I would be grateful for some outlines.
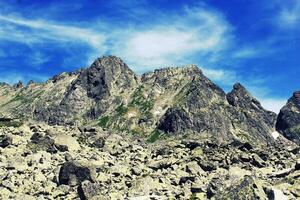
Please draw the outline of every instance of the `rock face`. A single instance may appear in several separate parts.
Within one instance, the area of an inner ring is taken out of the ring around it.
[[[241,137],[246,137],[248,141],[251,141],[251,143],[255,143],[258,141],[269,141],[271,144],[273,140],[270,133],[274,131],[277,115],[270,111],[265,110],[258,101],[258,100],[253,97],[240,83],[236,83],[233,87],[232,91],[226,95],[228,102],[234,109],[230,109],[230,113],[232,121],[233,126],[236,127],[238,134],[241,134]]]
[[[296,91],[298,92],[294,92],[293,96],[289,99],[286,105],[281,109],[279,114],[278,117],[276,125],[276,129],[280,132],[287,138],[297,143],[298,144],[300,144],[300,91]]]
[[[35,118],[41,121],[45,121],[51,124],[71,124],[81,118],[88,120],[92,120],[95,119],[105,112],[109,107],[113,108],[115,104],[120,101],[119,96],[126,94],[136,86],[138,81],[138,77],[128,67],[122,60],[114,56],[109,56],[98,59],[88,68],[79,72],[75,80],[72,81],[66,88],[61,100],[57,105],[51,106],[45,108],[37,107],[34,113],[34,118]]]

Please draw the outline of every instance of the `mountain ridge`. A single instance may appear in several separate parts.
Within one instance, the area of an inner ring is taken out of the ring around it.
[[[0,112],[16,117],[24,117],[54,125],[59,124],[88,124],[119,132],[125,132],[148,137],[152,134],[180,135],[188,133],[211,137],[216,140],[225,141],[239,139],[252,142],[256,144],[261,143],[265,145],[273,143],[271,134],[275,129],[276,114],[270,111],[266,111],[254,97],[239,83],[235,84],[232,91],[226,94],[223,90],[204,75],[201,69],[194,65],[188,65],[184,67],[165,68],[156,70],[139,75],[135,74],[121,59],[115,56],[103,56],[95,61],[90,67],[72,72],[65,72],[53,77],[44,83],[32,83],[24,86],[19,82],[18,87],[5,85],[1,87],[2,95],[6,90],[6,101],[2,102]]]

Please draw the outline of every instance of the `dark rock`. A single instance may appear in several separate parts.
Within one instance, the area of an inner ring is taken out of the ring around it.
[[[186,111],[180,108],[169,108],[166,113],[162,119],[159,125],[158,124],[158,129],[163,131],[167,133],[172,133],[186,130],[192,128],[192,123]]]
[[[255,153],[252,157],[252,159],[251,164],[257,167],[261,168],[265,166],[265,164],[264,160],[263,160],[256,154]]]
[[[195,180],[195,176],[189,176],[187,177],[181,177],[179,182],[179,186],[180,185],[184,184],[189,181],[190,182],[194,182]]]
[[[55,148],[56,147],[58,151],[63,152],[69,151],[68,150],[68,146],[66,145],[61,145],[55,144]]]
[[[50,135],[46,134],[46,135],[41,134],[43,133],[36,132],[38,133],[35,133],[31,136],[30,141],[28,144],[30,149],[35,152],[41,150],[46,151],[50,153],[55,153],[57,152],[57,148],[56,148],[54,139],[52,139]]]
[[[198,162],[199,166],[205,171],[208,171],[209,172],[217,169],[217,167],[214,163],[209,161],[204,161],[202,160]]]
[[[0,147],[5,148],[12,144],[12,138],[6,135],[0,135]]]
[[[80,199],[83,200],[88,200],[93,198],[100,193],[101,189],[100,185],[96,183],[93,183],[89,181],[84,181],[79,185],[78,190],[78,194]]]
[[[90,169],[86,167],[80,166],[77,165],[72,162],[65,162],[61,167],[59,173],[59,184],[70,185],[81,185],[79,184],[86,180],[93,182],[90,171]]]
[[[31,139],[30,137],[31,142],[36,144],[40,142],[44,136],[42,133],[36,132],[31,136]]]
[[[300,170],[300,160],[299,158],[296,162],[295,166],[295,170]]]
[[[105,139],[101,137],[99,138],[98,138],[93,142],[91,146],[97,148],[101,149],[102,148],[105,146]]]
[[[201,145],[199,142],[193,141],[183,141],[182,143],[184,144],[186,148],[190,149],[191,151],[198,147],[202,146]]]
[[[191,192],[194,193],[199,193],[204,192],[202,188],[200,187],[192,186],[191,188]]]
[[[289,99],[286,105],[281,109],[277,119],[276,126],[276,130],[281,133],[288,139],[293,141],[299,145],[300,143],[300,91],[296,91],[298,92],[294,92],[293,96]]]
[[[253,147],[249,142],[245,142],[247,143],[244,143],[240,146],[237,148],[243,151],[249,151],[253,149]]]

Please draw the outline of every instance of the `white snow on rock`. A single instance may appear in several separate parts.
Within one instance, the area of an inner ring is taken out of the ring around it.
[[[280,190],[275,188],[271,188],[273,189],[274,196],[274,200],[288,200],[287,196],[285,196],[283,192]]]
[[[272,137],[276,140],[279,136],[280,134],[276,131],[275,131],[271,133]]]

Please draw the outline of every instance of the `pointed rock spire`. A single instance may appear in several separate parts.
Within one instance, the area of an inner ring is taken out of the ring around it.
[[[250,107],[259,109],[263,109],[261,105],[258,100],[253,97],[243,85],[239,83],[235,83],[231,92],[226,95],[227,100],[230,105],[238,107],[246,108],[250,108]]]

